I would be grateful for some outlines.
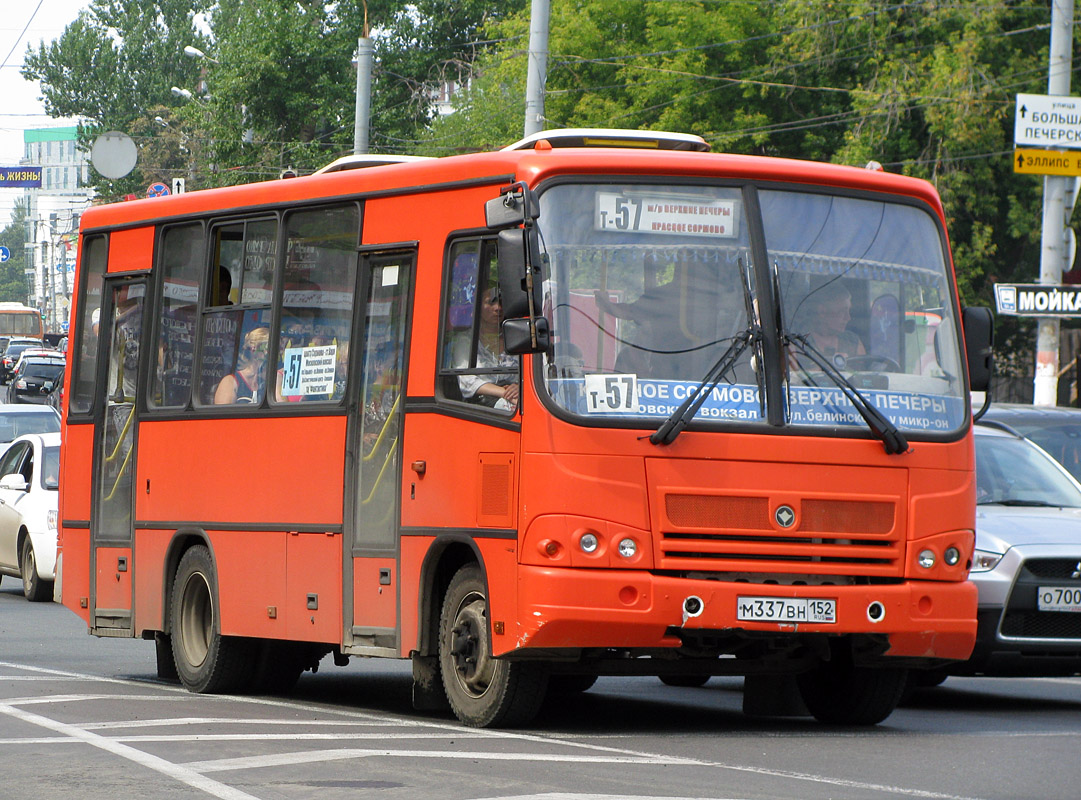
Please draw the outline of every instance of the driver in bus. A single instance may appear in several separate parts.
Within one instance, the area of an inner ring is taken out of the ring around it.
[[[834,280],[811,292],[804,301],[805,323],[797,332],[804,334],[808,343],[839,369],[843,368],[849,358],[867,353],[858,336],[847,328],[851,318],[852,299],[849,290],[838,281]]]

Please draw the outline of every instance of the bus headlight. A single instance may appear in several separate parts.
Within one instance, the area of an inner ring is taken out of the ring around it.
[[[917,562],[921,568],[929,569],[933,567],[936,561],[936,556],[933,550],[925,549],[919,553]]]
[[[589,533],[585,533],[580,537],[579,544],[580,547],[583,552],[588,554],[596,551],[599,543],[596,535]]]
[[[619,543],[617,548],[619,555],[625,558],[633,558],[637,553],[637,544],[632,538],[624,538]]]

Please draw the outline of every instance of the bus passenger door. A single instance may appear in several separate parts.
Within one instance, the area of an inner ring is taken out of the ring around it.
[[[133,629],[132,607],[133,587],[133,499],[136,449],[136,388],[139,384],[140,355],[146,280],[125,278],[117,280],[107,279],[99,328],[95,433],[93,500],[91,512],[92,567],[91,572],[91,631],[100,636],[131,636]]]
[[[359,390],[359,402],[349,420],[350,474],[347,478],[346,509],[346,543],[351,549],[351,557],[345,558],[344,586],[351,590],[346,596],[344,641],[350,653],[374,655],[396,655],[398,635],[398,533],[400,522],[400,488],[406,346],[415,259],[413,252],[369,252],[361,255],[360,283],[365,302],[353,364]]]

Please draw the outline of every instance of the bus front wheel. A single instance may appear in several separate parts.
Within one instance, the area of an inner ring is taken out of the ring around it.
[[[245,641],[222,636],[220,631],[216,569],[208,549],[201,545],[190,548],[180,561],[173,584],[170,607],[171,636],[172,650],[178,676],[188,690],[199,693],[217,693],[233,691],[239,688],[252,667],[251,648]]]
[[[485,582],[477,565],[469,565],[459,570],[451,581],[442,608],[439,633],[439,657],[443,683],[452,709],[460,721],[472,727],[509,727],[528,723],[538,712],[543,702],[547,684],[547,672],[537,664],[510,661],[492,657]]]
[[[886,719],[900,703],[907,684],[907,670],[896,668],[872,668],[853,665],[850,656],[843,656],[835,650],[833,659],[797,676],[800,697],[811,714],[820,722],[841,725],[874,725]]]

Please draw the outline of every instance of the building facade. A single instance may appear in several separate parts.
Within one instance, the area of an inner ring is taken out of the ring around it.
[[[26,248],[27,304],[39,308],[45,316],[46,331],[59,332],[67,329],[79,220],[80,216],[92,200],[89,154],[78,149],[77,128],[71,126],[24,130],[24,156],[19,166],[41,167],[41,187],[26,190],[29,213]]]

